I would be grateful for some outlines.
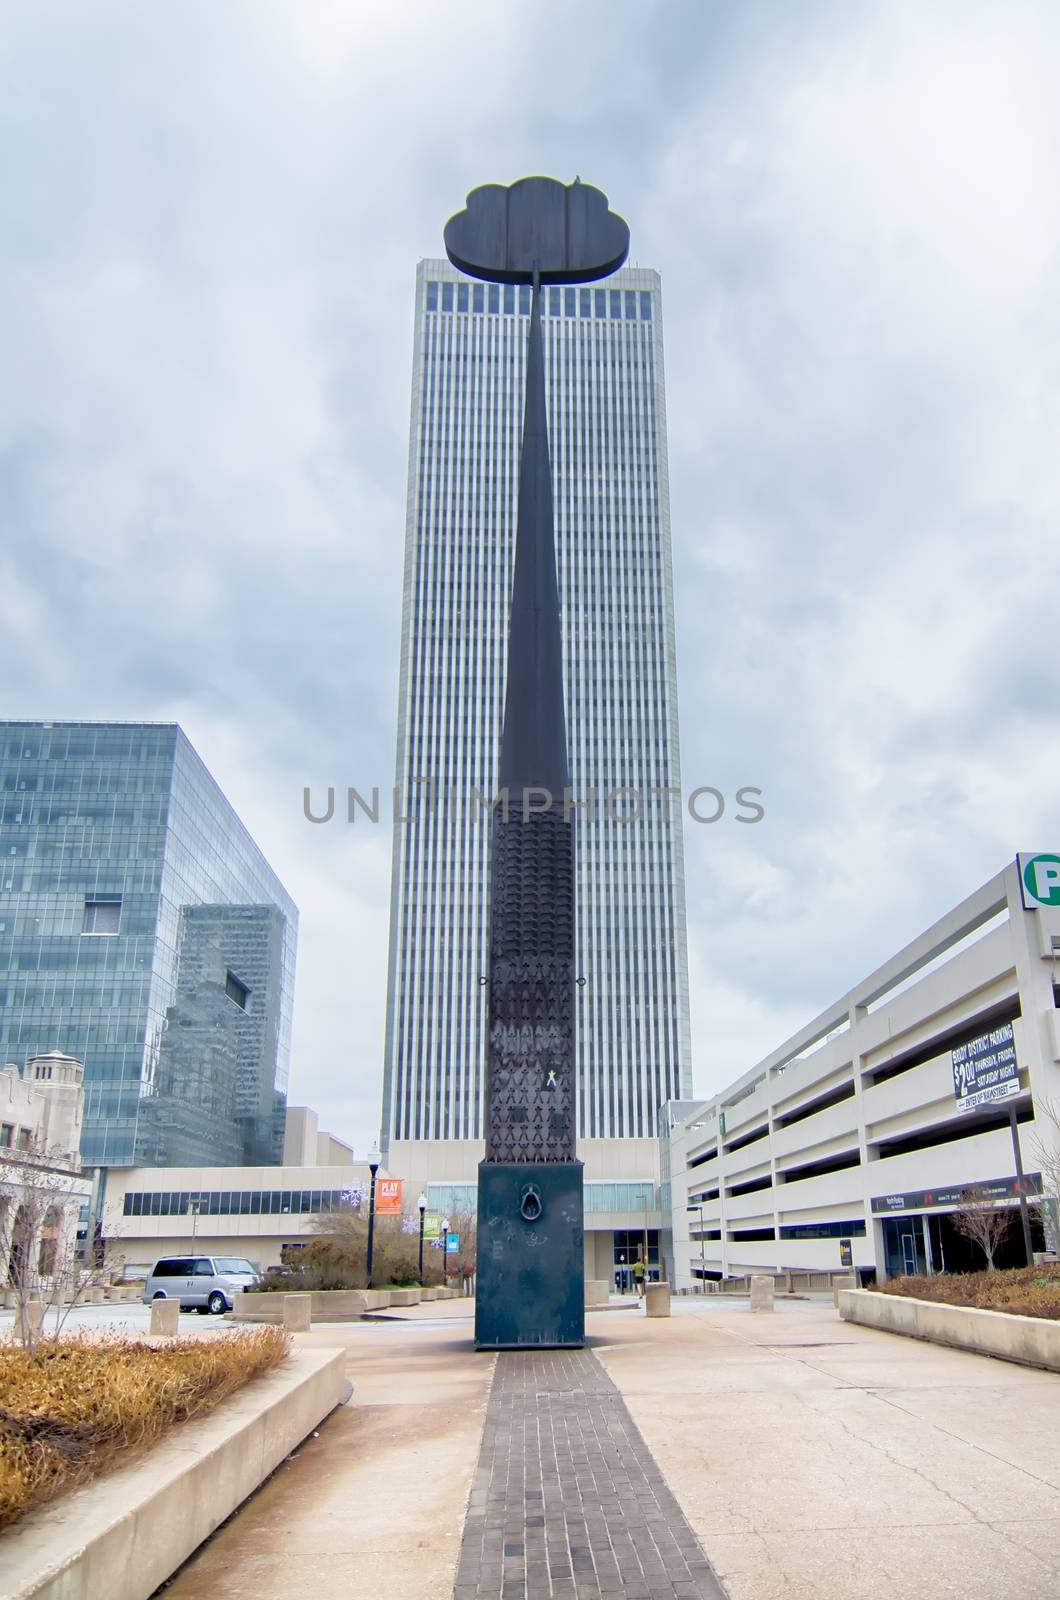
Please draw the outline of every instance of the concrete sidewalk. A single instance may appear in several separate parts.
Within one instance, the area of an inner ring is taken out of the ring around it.
[[[339,1408],[160,1592],[169,1600],[248,1600],[290,1600],[291,1596],[333,1597],[371,1595],[373,1600],[450,1600],[471,1479],[478,1453],[494,1358],[474,1353],[469,1325],[455,1320],[449,1327],[372,1321],[315,1328],[298,1342],[348,1349],[347,1372],[355,1390],[349,1405]]]
[[[657,1465],[732,1600],[1053,1600],[1060,1592],[1060,1377],[841,1323],[828,1302],[791,1302],[771,1315],[753,1315],[745,1307],[685,1301],[672,1319],[590,1314],[588,1333]],[[355,1394],[188,1564],[165,1591],[168,1600],[234,1600],[370,1594],[374,1600],[451,1600],[470,1487],[478,1453],[495,1358],[473,1352],[468,1302],[450,1302],[465,1312],[462,1319],[371,1321],[313,1329],[309,1343],[345,1346]]]
[[[1060,1593],[1060,1377],[841,1323],[829,1304],[788,1304],[773,1314],[688,1315],[631,1326],[614,1318],[596,1349],[732,1600],[1050,1600]]]

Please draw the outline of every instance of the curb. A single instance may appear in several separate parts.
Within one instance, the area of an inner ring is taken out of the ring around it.
[[[131,1462],[25,1516],[0,1536],[1,1600],[146,1600],[344,1398],[348,1398],[344,1350],[296,1349],[280,1367],[245,1386],[207,1416],[187,1422]]]

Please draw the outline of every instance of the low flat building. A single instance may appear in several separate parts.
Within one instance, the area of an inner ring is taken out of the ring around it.
[[[122,1255],[128,1274],[149,1266],[162,1256],[205,1253],[245,1257],[261,1268],[279,1264],[284,1245],[306,1243],[317,1234],[315,1219],[347,1202],[351,1194],[369,1192],[370,1172],[366,1163],[329,1166],[141,1168],[111,1169],[103,1203],[103,1233],[112,1255]]]
[[[663,1250],[670,1279],[679,1290],[757,1272],[834,1272],[850,1264],[865,1277],[983,1266],[986,1260],[952,1225],[971,1185],[1013,1209],[1040,1194],[1044,1167],[1048,1222],[1059,1132],[1047,1106],[1060,1106],[1060,990],[1056,965],[1060,947],[1060,855],[1026,855],[1011,864],[719,1094],[693,1104],[666,1107],[662,1183],[668,1223]],[[1024,1261],[1021,1226],[1016,1218],[1004,1248],[1013,1264]],[[1012,1125],[1015,1120],[1025,1175],[1017,1174]],[[1034,1249],[1046,1243],[1034,1205]]]
[[[337,1163],[274,1167],[129,1168],[109,1171],[103,1204],[103,1236],[112,1255],[123,1257],[127,1272],[149,1266],[161,1256],[204,1252],[245,1257],[262,1267],[279,1264],[284,1245],[304,1243],[318,1235],[317,1217],[342,1205],[352,1193],[368,1197],[371,1177],[367,1162],[354,1162],[349,1147],[329,1134],[309,1136],[310,1122],[289,1111],[288,1153],[317,1142],[326,1151],[336,1144],[351,1158]],[[657,1269],[660,1232],[657,1143],[647,1140],[638,1155],[623,1141],[617,1142],[628,1172],[607,1156],[608,1178],[594,1177],[593,1151],[586,1152],[585,1276],[628,1286],[636,1254],[647,1239],[650,1266]],[[400,1178],[402,1211],[415,1217],[420,1193],[426,1194],[429,1213],[449,1219],[455,1232],[477,1208],[476,1168],[481,1144],[425,1141],[402,1172],[380,1166],[377,1178]]]
[[[653,1276],[660,1268],[659,1250],[663,1216],[660,1207],[660,1144],[656,1138],[579,1139],[576,1154],[584,1164],[585,1278],[607,1281],[616,1287],[632,1287],[632,1263],[645,1243]],[[454,1218],[474,1215],[477,1210],[477,1169],[486,1149],[482,1140],[393,1140],[389,1152],[389,1172],[403,1179],[410,1206],[421,1192],[427,1195],[429,1210]]]

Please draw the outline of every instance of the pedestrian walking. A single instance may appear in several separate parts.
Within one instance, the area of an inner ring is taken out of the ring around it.
[[[633,1266],[633,1270],[636,1294],[638,1299],[642,1299],[644,1295],[645,1271],[645,1263],[639,1256]]]

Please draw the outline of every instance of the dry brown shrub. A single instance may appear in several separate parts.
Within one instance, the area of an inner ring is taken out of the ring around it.
[[[31,1508],[99,1474],[120,1455],[155,1442],[171,1426],[208,1410],[251,1379],[269,1371],[286,1357],[291,1341],[282,1328],[267,1326],[199,1340],[181,1340],[158,1346],[114,1336],[77,1335],[43,1343],[32,1353],[14,1345],[0,1345],[0,1529]]]
[[[880,1292],[949,1304],[1050,1319],[1060,1319],[1060,1265],[1043,1264],[1019,1269],[987,1271],[959,1275],[941,1274],[930,1276],[909,1275],[892,1278],[877,1286]]]

